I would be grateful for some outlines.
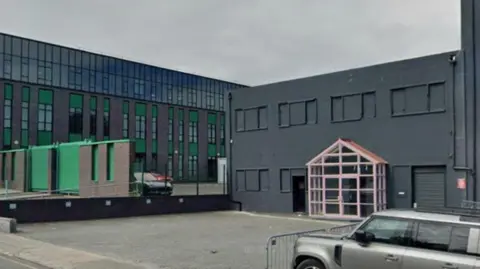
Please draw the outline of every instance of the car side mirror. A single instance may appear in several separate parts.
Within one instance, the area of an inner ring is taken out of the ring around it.
[[[357,230],[354,234],[354,237],[355,241],[356,241],[363,244],[368,244],[374,240],[374,236],[372,233],[361,230]]]

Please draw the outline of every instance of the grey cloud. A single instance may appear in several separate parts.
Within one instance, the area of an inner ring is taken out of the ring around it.
[[[460,0],[262,0],[81,0],[1,0],[3,13],[0,17],[0,31],[52,42],[192,73],[253,85],[351,68],[456,49],[460,48]]]

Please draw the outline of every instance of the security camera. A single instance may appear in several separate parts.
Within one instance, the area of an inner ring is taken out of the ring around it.
[[[448,61],[450,62],[448,63],[455,64],[457,60],[457,56],[453,54],[451,56],[450,54]]]

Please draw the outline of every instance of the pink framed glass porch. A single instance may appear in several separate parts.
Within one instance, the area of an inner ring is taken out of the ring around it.
[[[329,217],[343,219],[356,219],[365,217],[374,212],[386,209],[386,161],[350,140],[344,139],[338,139],[335,143],[314,158],[307,164],[308,170],[308,189],[309,215],[313,217]]]

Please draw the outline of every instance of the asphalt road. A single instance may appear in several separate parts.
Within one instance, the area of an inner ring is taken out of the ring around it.
[[[33,263],[28,262],[18,259],[1,255],[0,256],[0,268],[5,269],[48,269],[48,268],[37,265],[31,264]]]

